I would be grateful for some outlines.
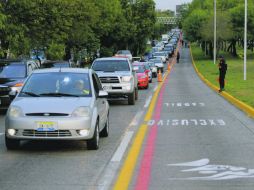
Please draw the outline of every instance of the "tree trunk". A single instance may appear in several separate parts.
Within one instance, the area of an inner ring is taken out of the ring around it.
[[[209,42],[209,55],[212,60],[213,58],[213,43],[211,42]]]

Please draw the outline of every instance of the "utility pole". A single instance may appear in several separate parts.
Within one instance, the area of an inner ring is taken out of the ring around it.
[[[216,64],[216,59],[217,55],[216,57],[217,49],[216,51],[217,47],[217,43],[216,45],[217,41],[216,38],[217,38],[216,34],[217,28],[217,23],[216,25],[217,21],[217,20],[216,16],[217,18],[216,12],[216,8],[217,10],[216,5],[216,0],[214,0],[214,64]]]
[[[247,0],[245,0],[245,19],[244,23],[245,21],[244,26],[244,80],[247,80]]]

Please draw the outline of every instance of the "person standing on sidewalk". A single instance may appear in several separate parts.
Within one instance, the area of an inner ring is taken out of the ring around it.
[[[223,56],[221,54],[219,57],[219,65],[218,63],[219,71],[219,80],[220,88],[219,92],[220,92],[224,91],[225,81],[225,77],[227,69],[227,65],[225,60]]]
[[[180,55],[179,51],[177,51],[177,63],[179,63]]]

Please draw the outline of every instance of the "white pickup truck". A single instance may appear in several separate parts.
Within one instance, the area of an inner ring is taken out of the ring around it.
[[[103,89],[108,92],[109,96],[109,100],[123,98],[127,98],[128,100],[128,104],[130,105],[134,105],[136,100],[138,99],[138,82],[136,73],[133,69],[131,64],[128,58],[110,57],[108,58],[99,58],[94,61],[91,68],[96,72],[101,82]]]

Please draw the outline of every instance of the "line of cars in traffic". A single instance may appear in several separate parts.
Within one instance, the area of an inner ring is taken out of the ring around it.
[[[136,100],[138,100],[138,89],[143,88],[147,89],[152,81],[157,75],[159,69],[163,72],[163,65],[161,57],[154,58],[146,61],[142,60],[132,62],[132,56],[124,55],[129,50],[123,50],[113,57],[101,58],[95,59],[90,69],[72,68],[68,62],[46,61],[39,67],[34,60],[0,60],[1,68],[0,72],[1,78],[5,78],[8,82],[1,86],[0,89],[4,88],[8,88],[9,94],[6,94],[12,102],[7,111],[5,123],[5,142],[7,149],[18,149],[22,140],[86,140],[87,148],[94,150],[99,148],[99,138],[109,136],[109,105],[108,100],[117,100],[122,99],[127,100],[129,105],[134,105]],[[22,65],[23,69],[10,70],[11,67],[21,67]],[[162,67],[158,67],[157,60],[160,60]],[[11,86],[12,81],[19,85]]]

